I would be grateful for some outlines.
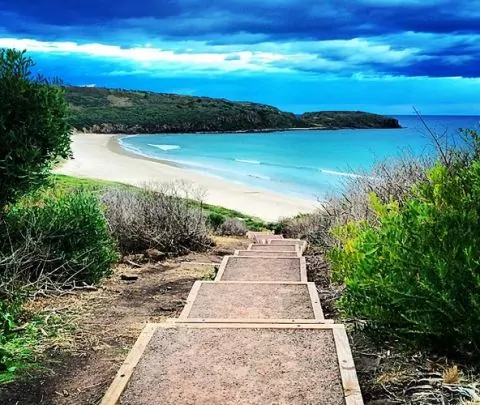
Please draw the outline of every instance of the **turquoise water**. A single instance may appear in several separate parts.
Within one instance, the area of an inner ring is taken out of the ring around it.
[[[138,135],[122,137],[120,143],[124,149],[152,158],[176,162],[189,169],[254,187],[292,195],[312,198],[323,198],[327,195],[340,189],[343,180],[347,176],[354,176],[358,170],[368,170],[376,161],[396,156],[407,150],[413,154],[432,153],[431,141],[417,117],[399,116],[400,124],[405,128],[397,129],[314,131],[297,131],[249,134],[180,134]],[[456,134],[459,128],[479,128],[480,117],[424,117],[430,127],[437,132]]]

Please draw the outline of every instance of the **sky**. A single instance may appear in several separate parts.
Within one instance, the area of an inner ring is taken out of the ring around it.
[[[414,106],[423,114],[480,115],[480,0],[162,0],[0,0],[0,47],[26,49],[37,64],[35,69],[47,76],[55,76],[72,85],[137,89],[267,103],[295,113],[320,110],[362,110],[386,114],[412,114]]]

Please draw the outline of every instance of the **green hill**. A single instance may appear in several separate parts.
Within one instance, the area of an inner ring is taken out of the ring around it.
[[[373,128],[386,123],[389,119],[383,117],[383,121],[373,114],[364,117],[355,113],[332,113],[343,115],[338,117],[318,119],[316,115],[321,113],[311,113],[298,117],[291,113],[284,112],[272,106],[247,102],[234,102],[223,99],[219,99],[150,92],[118,90],[102,88],[74,87],[66,87],[66,96],[71,108],[71,120],[73,127],[79,131],[99,133],[170,133],[203,132],[254,131],[315,127],[332,129],[346,127],[359,128]],[[349,114],[354,115],[348,118]]]
[[[300,118],[310,126],[325,129],[351,128],[355,129],[374,128],[400,128],[398,120],[394,118],[381,115],[357,111],[325,111],[321,112],[311,112],[303,114]]]

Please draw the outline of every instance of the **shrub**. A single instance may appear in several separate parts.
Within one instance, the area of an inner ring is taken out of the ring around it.
[[[64,97],[64,92],[58,85],[53,85],[41,77],[33,77],[30,70],[34,64],[30,58],[25,57],[24,53],[13,50],[0,50],[0,187],[0,209],[21,196],[37,188],[45,183],[50,169],[55,161],[59,158],[67,158],[70,153],[70,127],[68,123],[68,106]]]
[[[217,228],[216,233],[223,236],[244,236],[248,230],[246,224],[242,221],[238,219],[234,218],[226,218],[226,220]]]
[[[382,202],[387,203],[391,200],[399,201],[401,205],[409,196],[413,185],[426,179],[427,170],[432,166],[432,159],[428,157],[415,157],[405,154],[397,159],[390,159],[376,164],[371,171],[360,173],[355,176],[349,177],[344,181],[342,194],[333,196],[323,203],[321,208],[312,213],[299,215],[294,217],[281,220],[275,227],[275,232],[283,234],[287,237],[305,239],[312,245],[328,250],[335,245],[335,240],[332,236],[331,229],[349,222],[365,220],[374,224],[377,220],[375,213],[370,206],[369,194],[374,193]]]
[[[460,155],[448,165],[437,163],[428,173],[426,181],[413,188],[412,196],[401,204],[397,201],[382,203],[376,195],[372,193],[370,206],[376,215],[377,223],[373,224],[366,221],[352,222],[336,229],[335,234],[341,244],[330,252],[336,277],[345,283],[346,288],[339,304],[345,315],[366,321],[370,331],[374,331],[377,336],[389,336],[419,347],[465,355],[480,357],[480,261],[480,142],[476,133],[472,133],[475,145],[470,155]]]
[[[157,187],[153,185],[140,190],[118,189],[107,190],[103,193],[102,200],[106,207],[106,213],[111,233],[117,240],[122,254],[138,253],[150,248],[154,248],[174,255],[185,254],[191,251],[204,251],[213,243],[207,233],[206,220],[200,207],[193,207],[188,197],[190,192],[180,185],[169,184]]]
[[[78,191],[61,195],[45,195],[39,199],[35,197],[25,199],[8,209],[0,223],[0,233],[7,236],[0,243],[0,279],[9,281],[12,291],[16,290],[15,285],[21,286],[25,283],[50,283],[71,284],[76,282],[97,283],[104,277],[110,274],[111,267],[118,258],[115,243],[108,231],[107,223],[97,198],[87,192],[79,190]]]
[[[226,218],[224,215],[214,212],[210,212],[207,217],[207,224],[214,230],[218,229],[221,225],[225,222]]]

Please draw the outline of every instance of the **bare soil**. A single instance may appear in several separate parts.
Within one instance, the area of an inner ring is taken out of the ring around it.
[[[180,404],[189,405],[208,405],[212,404],[233,405],[273,404],[292,405],[319,404],[344,405],[343,392],[333,338],[331,330],[273,329],[192,329],[184,328],[166,329],[158,328],[141,359],[120,401],[124,405]]]
[[[289,245],[271,245],[260,244],[256,245],[253,245],[251,249],[253,251],[279,251],[296,252],[296,246],[295,244]]]
[[[300,258],[258,258],[232,257],[228,259],[227,266],[220,281],[301,281],[300,264]]]
[[[206,283],[202,284],[195,300],[188,318],[242,319],[311,319],[315,318],[307,285],[287,284],[235,284],[217,282],[219,283]]]
[[[217,238],[217,247],[205,254],[194,254],[161,263],[152,263],[141,265],[119,265],[115,270],[115,274],[96,291],[71,293],[66,295],[37,300],[33,304],[35,311],[63,314],[68,322],[74,321],[77,325],[76,334],[69,340],[52,343],[46,354],[38,360],[46,367],[26,375],[24,381],[16,382],[0,388],[0,405],[89,405],[98,404],[146,322],[162,322],[169,318],[177,317],[183,308],[194,281],[200,279],[212,279],[224,254],[233,254],[234,250],[245,248],[249,242],[242,238]],[[137,281],[121,281],[121,274],[138,275]]]

